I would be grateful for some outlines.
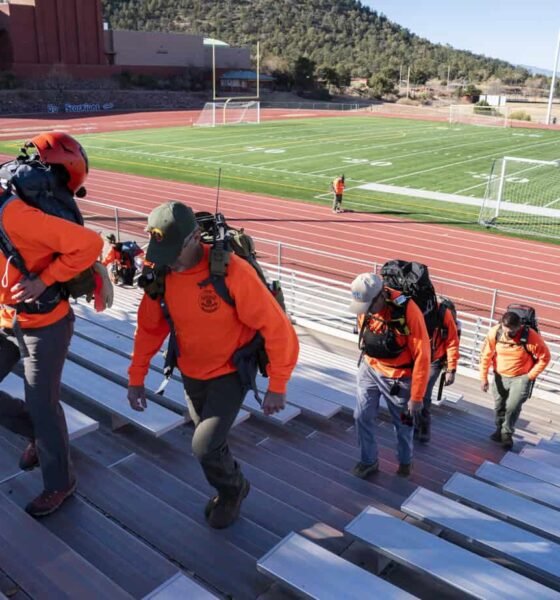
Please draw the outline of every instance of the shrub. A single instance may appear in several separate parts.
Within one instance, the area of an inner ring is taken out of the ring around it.
[[[525,111],[523,110],[517,110],[513,112],[509,115],[510,120],[511,119],[525,121],[531,121],[531,115]]]

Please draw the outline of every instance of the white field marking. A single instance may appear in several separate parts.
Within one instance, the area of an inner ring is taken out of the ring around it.
[[[560,202],[560,197],[552,201],[547,204],[544,205],[544,208],[548,208],[548,207],[552,206],[557,203]]]
[[[482,206],[483,200],[464,196],[414,188],[374,183],[369,183],[363,185],[357,186],[356,189],[361,189],[410,197],[414,197],[447,202],[458,204],[465,204],[479,207]]]
[[[380,184],[367,184],[356,187],[390,194],[396,194],[452,203],[459,204],[464,204],[481,207],[485,200],[468,197],[420,189],[407,188]],[[560,218],[560,210],[539,207],[529,204],[522,204],[503,201],[499,204],[503,209],[511,212],[522,213],[527,213],[527,207],[531,208],[530,213],[541,216],[556,218]],[[487,201],[486,206],[490,208],[496,207],[497,201]]]
[[[341,160],[346,164],[356,165],[360,165],[365,166],[365,165],[374,166],[392,166],[392,162],[380,160],[371,161],[368,159],[362,159],[348,158],[346,157]]]
[[[518,133],[513,133],[512,136],[523,137],[539,138],[542,137],[542,134],[536,134]]]
[[[419,138],[396,142],[386,143],[379,145],[375,137],[371,138],[371,143],[366,146],[356,147],[351,148],[351,152],[357,152],[374,149],[376,150],[385,149],[396,146],[420,144],[424,147],[426,143],[434,141],[444,140],[446,138],[441,136],[436,137],[420,139]],[[490,137],[486,140],[477,132],[473,132],[465,136],[478,136],[473,142],[465,143],[463,140],[461,143],[450,146],[445,146],[439,149],[446,149],[463,148],[467,145],[472,144],[489,143],[495,141],[495,137]],[[386,157],[390,159],[394,160],[431,152],[433,150],[418,150],[410,153]],[[335,156],[348,153],[349,148],[345,147],[344,149],[334,152],[318,154],[314,154],[312,158],[321,158],[329,156]],[[299,161],[303,160],[301,156],[297,157],[282,159],[273,162],[286,162],[298,160]],[[330,169],[323,169],[311,172],[314,174],[320,174]],[[265,164],[272,164],[270,162]]]
[[[496,138],[492,137],[487,140],[479,138],[471,142],[457,144],[450,146],[444,146],[438,149],[439,151],[446,150],[451,150],[457,148],[463,148],[469,145],[479,145],[486,143],[494,143]],[[387,159],[396,160],[400,160],[411,157],[417,157],[423,154],[432,154],[434,151],[430,149],[428,150],[416,150],[409,153],[391,156],[388,156]],[[427,142],[442,139],[436,136],[436,138],[420,140],[410,140],[406,142],[401,142],[393,144],[388,144],[376,147],[377,149],[382,148],[387,148],[390,146],[395,146],[405,144],[424,144]],[[323,170],[312,171],[313,174],[320,174],[331,169],[321,169]],[[364,148],[351,149],[358,152]],[[444,154],[448,155],[449,153]]]
[[[496,156],[495,152],[485,155],[480,155],[474,158],[457,161],[453,163],[449,163],[426,169],[406,174],[396,176],[382,180],[378,183],[384,183],[395,180],[418,175],[460,165],[470,162]],[[541,147],[545,145],[554,144],[558,144],[558,140],[552,140],[548,142],[540,142],[521,146],[514,149],[516,151],[537,146]]]

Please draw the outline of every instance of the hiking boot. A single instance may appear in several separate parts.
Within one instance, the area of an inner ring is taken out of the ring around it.
[[[242,502],[248,494],[250,490],[250,485],[248,480],[244,479],[241,489],[237,495],[229,497],[220,497],[219,495],[209,501],[205,510],[205,515],[208,510],[207,521],[210,526],[217,529],[222,529],[228,527],[238,519]]]
[[[29,514],[34,517],[46,516],[56,511],[61,506],[63,502],[75,492],[76,488],[76,481],[74,480],[67,489],[61,490],[49,491],[45,490],[37,497],[25,507],[25,511]]]
[[[35,442],[31,441],[28,445],[23,452],[20,458],[19,463],[19,468],[24,471],[28,471],[33,469],[39,465],[39,460]]]
[[[502,442],[501,426],[498,428],[489,436],[491,440],[500,443]]]
[[[371,464],[359,462],[355,465],[351,471],[353,475],[362,479],[365,479],[371,475],[379,471],[379,463],[380,462],[376,461]]]
[[[399,463],[399,466],[396,472],[396,474],[403,477],[407,477],[411,474],[412,468],[412,464],[407,464]]]
[[[514,444],[513,439],[511,434],[502,434],[501,439],[502,446],[505,450],[509,450],[508,451],[512,449]]]

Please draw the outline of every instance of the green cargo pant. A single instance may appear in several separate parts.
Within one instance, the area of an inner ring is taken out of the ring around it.
[[[501,429],[502,434],[513,435],[515,425],[520,415],[523,403],[528,399],[531,394],[533,383],[526,374],[514,377],[508,377],[502,376],[496,373],[492,389],[495,402],[495,419],[496,427]]]
[[[188,409],[195,428],[192,440],[192,449],[200,464],[209,483],[223,496],[236,496],[243,485],[243,477],[239,465],[230,452],[227,442],[227,436],[236,418],[247,390],[241,383],[238,373],[233,373],[208,380],[193,379],[183,375],[183,382],[187,396]]]

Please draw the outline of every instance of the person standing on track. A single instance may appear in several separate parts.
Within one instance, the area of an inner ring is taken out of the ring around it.
[[[333,206],[332,211],[335,213],[339,213],[344,212],[342,208],[342,203],[345,186],[345,178],[344,173],[334,179],[331,184],[331,189],[333,193]]]

